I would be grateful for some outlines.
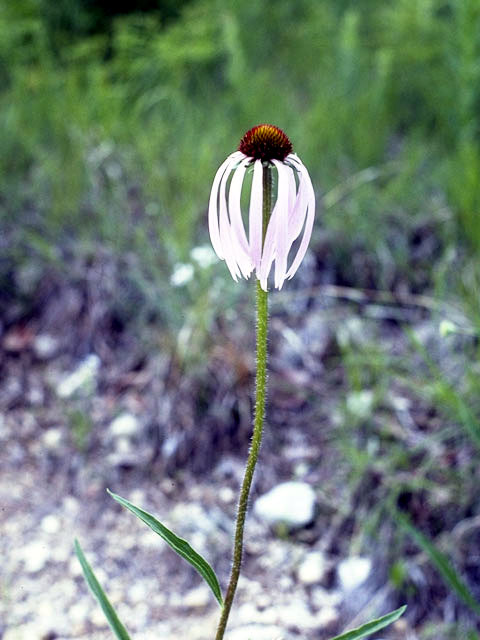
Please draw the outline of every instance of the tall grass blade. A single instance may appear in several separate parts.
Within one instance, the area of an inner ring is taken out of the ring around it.
[[[82,567],[83,572],[88,585],[93,594],[99,603],[104,613],[111,628],[119,640],[130,640],[130,637],[126,629],[119,619],[115,611],[95,576],[91,567],[85,557],[78,540],[75,540],[75,551]]]
[[[451,565],[446,555],[436,548],[432,542],[410,522],[407,516],[396,511],[393,516],[405,530],[414,540],[417,544],[428,556],[446,583],[468,607],[478,615],[480,615],[480,604],[473,595],[466,584]]]

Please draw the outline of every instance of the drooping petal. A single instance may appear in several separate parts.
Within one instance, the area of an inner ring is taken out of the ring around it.
[[[232,246],[235,252],[235,256],[244,277],[248,278],[253,268],[253,264],[250,256],[250,252],[241,212],[241,196],[242,186],[247,166],[251,159],[246,157],[235,170],[230,185],[228,201],[228,210],[230,217]]]
[[[254,172],[252,181],[249,214],[249,236],[250,256],[257,271],[260,267],[262,251],[263,231],[262,211],[263,203],[263,169],[261,160],[256,160],[254,164]]]
[[[260,270],[257,270],[257,277],[266,282],[275,256],[275,235],[276,221],[278,213],[278,208],[276,203],[271,214],[270,220],[268,224],[263,247]]]
[[[296,181],[295,180],[295,174],[293,170],[289,174],[289,197],[288,201],[289,221],[290,225],[290,215],[294,208],[298,198]]]
[[[288,249],[287,245],[288,231],[288,216],[290,177],[292,169],[278,160],[272,160],[276,167],[278,172],[278,192],[276,205],[278,210],[277,217],[275,221],[275,287],[281,290],[287,271],[287,259]]]
[[[231,234],[230,222],[228,217],[228,213],[226,193],[227,182],[234,163],[228,166],[221,179],[219,189],[219,227],[221,247],[224,253],[224,258],[228,268],[235,282],[240,274],[236,258],[236,252],[233,246]]]
[[[221,179],[228,166],[232,163],[237,162],[239,158],[243,158],[245,155],[237,151],[228,156],[226,160],[221,165],[217,171],[213,182],[209,200],[208,220],[210,237],[214,250],[220,259],[224,259],[224,253],[222,249],[220,238],[218,215],[218,207],[219,187]]]
[[[293,209],[289,211],[288,232],[288,238],[289,246],[290,248],[299,235],[304,225],[307,209],[306,204],[307,188],[303,174],[299,172],[298,174],[299,178],[298,191]]]
[[[312,233],[315,211],[315,195],[308,171],[298,157],[293,154],[287,157],[292,160],[300,173],[300,180],[304,182],[306,191],[306,199],[305,208],[306,218],[303,236],[296,255],[290,267],[287,272],[286,277],[290,279],[296,272],[307,250]]]

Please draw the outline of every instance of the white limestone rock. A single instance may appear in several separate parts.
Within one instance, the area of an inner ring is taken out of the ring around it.
[[[361,586],[368,578],[371,572],[372,567],[372,563],[369,558],[357,556],[352,556],[339,563],[337,570],[340,585],[344,591],[351,591]]]
[[[254,507],[254,511],[258,518],[270,525],[274,526],[283,524],[293,529],[298,529],[306,526],[313,521],[315,514],[316,496],[311,486],[304,482],[290,481],[278,485],[256,500]]]

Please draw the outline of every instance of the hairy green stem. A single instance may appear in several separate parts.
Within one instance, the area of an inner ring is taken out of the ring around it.
[[[261,443],[265,410],[267,367],[268,306],[268,293],[261,288],[260,282],[257,278],[256,286],[257,331],[256,338],[256,390],[255,411],[253,433],[238,505],[235,532],[232,568],[221,616],[216,633],[215,640],[223,640],[224,635],[240,574],[243,550],[244,527],[248,505],[248,500]],[[263,238],[264,240],[272,205],[272,174],[270,166],[264,166],[263,171]]]

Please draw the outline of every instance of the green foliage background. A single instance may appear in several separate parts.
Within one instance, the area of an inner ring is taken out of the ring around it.
[[[426,212],[439,217],[447,205],[451,224],[440,225],[452,238],[477,251],[480,246],[479,206],[480,6],[477,0],[379,0],[347,1],[281,0],[257,2],[202,0],[186,3],[120,4],[116,17],[109,3],[90,3],[68,0],[53,4],[35,0],[21,0],[0,6],[0,175],[0,222],[4,235],[3,257],[20,262],[32,256],[62,262],[62,248],[73,243],[87,251],[99,243],[121,256],[131,252],[142,257],[136,268],[136,282],[165,282],[175,262],[186,259],[194,242],[206,240],[205,209],[211,180],[222,159],[234,149],[241,134],[256,122],[272,122],[286,129],[311,172],[319,193],[328,192],[365,169],[375,167],[377,179],[361,181],[353,196],[323,211],[322,225],[342,238],[337,251],[346,257],[352,245],[362,245],[375,254],[388,255],[401,269],[409,260],[400,238],[391,238],[392,223],[407,231]],[[392,284],[382,279],[384,260],[378,260],[379,284]]]

